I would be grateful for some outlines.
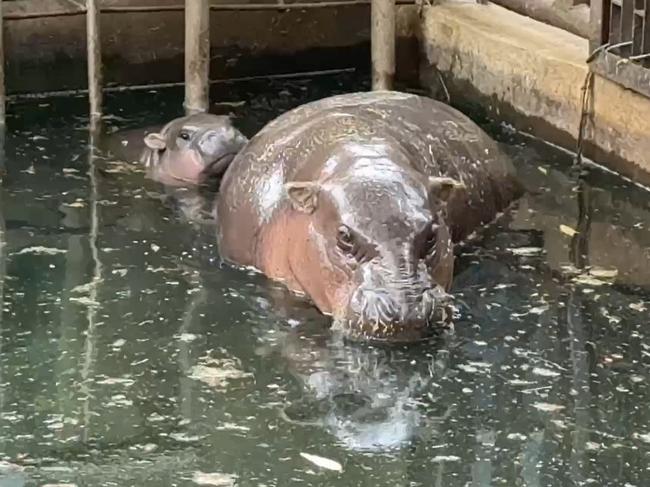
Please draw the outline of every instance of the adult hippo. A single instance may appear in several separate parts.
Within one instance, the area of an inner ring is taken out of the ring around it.
[[[493,219],[523,192],[511,163],[494,141],[466,116],[448,106],[425,97],[396,92],[380,91],[333,96],[292,109],[266,125],[235,158],[222,180],[216,207],[219,248],[224,259],[238,265],[256,268],[271,278],[282,281],[293,291],[307,295],[324,314],[332,315],[335,329],[342,330],[348,337],[393,342],[418,340],[433,329],[434,317],[452,282],[454,257],[452,245]]]
[[[147,169],[147,175],[152,179],[171,187],[187,187],[206,186],[210,188],[218,188],[220,178],[234,158],[248,140],[232,123],[230,117],[205,113],[199,113],[174,119],[165,125],[160,132],[149,133],[144,138],[145,148],[140,159]]]

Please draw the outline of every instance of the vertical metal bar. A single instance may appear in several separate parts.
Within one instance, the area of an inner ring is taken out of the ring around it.
[[[103,97],[102,94],[102,64],[101,53],[100,30],[100,10],[98,4],[100,0],[86,0],[87,42],[88,82],[91,126],[101,118]]]
[[[632,37],[632,55],[634,56],[640,54],[643,32],[643,19],[642,15],[643,7],[643,0],[633,0],[634,4],[633,18]]]
[[[608,25],[609,33],[609,37],[608,42],[612,45],[620,43],[620,13],[621,9],[620,6],[611,1],[609,3],[609,20]]]
[[[5,76],[5,68],[4,45],[4,28],[2,0],[0,0],[0,124],[4,125],[6,121],[6,99]],[[2,166],[3,162],[0,161],[0,171],[2,171]]]
[[[208,0],[185,0],[185,110],[187,114],[207,111],[209,107],[209,70],[210,48],[210,12]]]
[[[372,90],[389,90],[393,88],[393,84],[395,71],[395,28],[396,18],[395,0],[372,0],[371,7],[371,49],[372,71]]]
[[[645,0],[645,5],[643,9],[643,41],[641,45],[641,54],[650,54],[650,0]]]
[[[621,42],[629,42],[633,40],[634,4],[635,0],[622,0],[622,4],[620,24],[621,34]],[[628,56],[632,53],[632,45],[620,48],[621,55]]]
[[[590,15],[589,52],[593,52],[600,46],[605,43],[608,36],[608,28],[605,27],[609,15],[609,6],[605,0],[591,0],[590,5]]]

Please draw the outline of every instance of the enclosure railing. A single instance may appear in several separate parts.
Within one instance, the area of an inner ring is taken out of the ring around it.
[[[2,0],[0,0],[0,32],[4,31],[4,21],[82,15],[86,15],[87,37],[88,85],[91,125],[101,118],[102,108],[102,57],[100,37],[100,13],[120,13],[185,11],[185,109],[187,113],[206,111],[209,105],[210,11],[258,11],[262,10],[277,11],[316,9],[360,5],[371,5],[373,84],[375,89],[392,87],[395,61],[395,4],[414,4],[415,0],[343,0],[303,2],[299,1],[286,3],[282,0],[270,3],[214,3],[209,0],[187,0],[183,3],[154,5],[102,5],[101,0],[85,0],[85,6],[76,1],[71,8],[38,12],[30,11],[13,11],[2,16]],[[0,34],[0,125],[4,125],[6,104],[4,51]]]
[[[377,89],[390,87],[394,76],[395,60],[395,5],[420,4],[425,0],[330,0],[286,3],[282,0],[259,0],[260,3],[224,3],[207,0],[185,0],[185,2],[141,5],[103,5],[102,0],[86,0],[85,4],[71,1],[70,7],[39,12],[4,9],[0,0],[0,30],[5,21],[53,17],[85,15],[87,28],[88,84],[91,120],[101,116],[103,78],[99,20],[102,13],[120,13],[185,11],[185,109],[188,113],[207,110],[209,101],[210,27],[209,23],[210,11],[275,11],[316,9],[354,5],[371,5],[371,34],[373,77],[373,88]],[[592,53],[590,61],[592,71],[635,91],[650,97],[650,0],[491,0],[496,3],[539,20],[589,38]],[[6,108],[5,70],[3,38],[0,34],[0,125],[4,125]]]
[[[650,98],[650,0],[591,0],[592,35],[590,40],[590,44],[593,55],[591,65],[594,72]]]

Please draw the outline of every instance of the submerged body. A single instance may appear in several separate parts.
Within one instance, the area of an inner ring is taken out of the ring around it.
[[[292,291],[309,296],[322,313],[333,315],[335,326],[353,337],[405,342],[423,337],[431,328],[433,317],[453,279],[453,244],[491,220],[522,193],[510,162],[497,146],[478,126],[455,109],[425,97],[395,92],[374,92],[340,95],[313,102],[283,114],[260,131],[236,157],[222,180],[217,206],[219,248],[224,259],[238,265],[254,267],[271,278],[284,282]]]

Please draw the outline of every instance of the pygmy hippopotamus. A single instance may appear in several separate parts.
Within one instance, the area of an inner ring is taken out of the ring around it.
[[[219,180],[236,155],[249,140],[231,123],[230,117],[205,113],[199,113],[174,119],[165,125],[161,131],[147,134],[144,139],[146,147],[140,159],[146,165],[148,177],[166,185],[174,187],[185,186],[206,186],[218,188]]]
[[[219,250],[224,259],[236,265],[255,268],[271,278],[285,283],[290,290],[310,297],[321,312],[333,316],[333,328],[352,338],[394,342],[417,341],[434,329],[434,317],[452,282],[454,262],[453,244],[492,220],[523,192],[511,162],[487,134],[459,111],[429,98],[398,92],[377,91],[339,95],[312,102],[287,112],[267,124],[234,159],[222,180],[216,205]]]

